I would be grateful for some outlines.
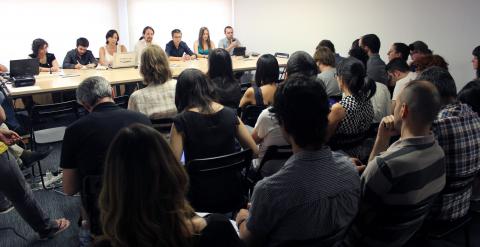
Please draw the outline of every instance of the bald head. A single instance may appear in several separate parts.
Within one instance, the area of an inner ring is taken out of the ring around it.
[[[407,106],[408,110],[409,117],[412,121],[418,127],[422,127],[429,126],[436,118],[441,106],[439,93],[435,86],[431,83],[427,81],[416,80],[407,84],[406,86],[402,91],[399,98],[399,108],[404,104]]]

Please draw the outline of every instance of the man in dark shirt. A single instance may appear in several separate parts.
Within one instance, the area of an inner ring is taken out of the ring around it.
[[[178,29],[174,29],[171,34],[172,34],[172,39],[168,44],[167,42],[165,51],[169,57],[169,60],[174,61],[182,61],[194,59],[196,58],[196,56],[188,46],[185,42],[181,41],[182,37],[182,32]]]
[[[85,66],[88,67],[95,67],[98,63],[94,56],[90,50],[88,50],[89,45],[89,41],[85,38],[82,37],[77,39],[76,48],[71,50],[67,53],[63,62],[63,69],[80,69]]]
[[[387,84],[388,82],[388,76],[385,68],[386,64],[380,57],[379,52],[381,44],[380,40],[377,35],[373,34],[367,34],[360,38],[359,43],[360,47],[368,54],[369,58],[367,62],[367,77],[370,79],[380,83]]]
[[[123,128],[135,123],[139,123],[147,125],[152,125],[147,116],[140,113],[126,110],[116,105],[112,98],[112,90],[108,81],[102,77],[94,76],[85,79],[79,86],[76,91],[77,99],[89,113],[69,126],[65,132],[62,148],[60,166],[63,170],[63,181],[62,183],[65,194],[71,195],[81,192],[82,199],[86,198],[82,190],[83,179],[87,176],[95,176],[102,175],[104,161],[110,144],[118,132]],[[92,205],[87,202],[83,201],[83,205],[89,219],[89,223],[91,232],[96,235],[101,234],[98,217],[98,213]],[[101,186],[95,188],[99,191]]]
[[[102,77],[95,76],[85,79],[79,86],[76,91],[77,99],[85,108],[90,113],[72,124],[66,130],[62,148],[60,168],[63,168],[63,189],[66,194],[72,195],[80,191],[83,178],[88,175],[101,175],[103,172],[103,164],[109,145],[119,130],[134,123],[139,123],[151,125],[150,121],[147,116],[140,113],[126,110],[119,107],[114,103],[111,93],[111,88],[108,82]]]

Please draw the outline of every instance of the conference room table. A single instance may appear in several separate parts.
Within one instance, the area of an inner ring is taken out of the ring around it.
[[[10,84],[7,85],[7,93],[11,98],[15,98],[39,94],[66,91],[76,89],[81,82],[86,78],[92,76],[101,76],[105,78],[113,85],[141,82],[143,80],[138,68],[119,68],[117,69],[100,70],[94,69],[64,69],[59,72],[55,72],[51,74],[47,72],[42,72],[34,78],[37,80],[33,86],[19,87],[14,87]],[[195,68],[204,72],[208,72],[208,60],[203,58],[189,61],[170,61],[170,66],[174,78],[178,77],[183,70],[190,68]],[[245,58],[232,56],[232,64],[234,72],[248,71],[255,70],[258,57],[253,57]],[[280,67],[285,67],[288,59],[284,58],[277,58]]]

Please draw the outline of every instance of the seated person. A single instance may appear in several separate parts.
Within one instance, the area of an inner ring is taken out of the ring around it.
[[[188,189],[189,177],[174,155],[165,139],[155,129],[139,124],[135,124],[121,130],[112,142],[111,146],[107,155],[102,190],[99,199],[104,237],[94,245],[95,247],[118,246],[178,246],[207,247],[242,246],[238,235],[228,219],[224,215],[210,214],[204,218],[197,216],[185,197]]]
[[[426,55],[419,58],[412,62],[411,67],[414,67],[415,69],[416,74],[419,75],[425,70],[431,67],[435,66],[440,67],[448,71],[448,67],[449,65],[444,58],[439,55],[433,54],[435,55]]]
[[[293,154],[277,173],[258,182],[254,190],[249,210],[243,209],[237,214],[236,221],[239,228],[240,238],[244,240],[248,246],[307,246],[303,243],[311,243],[308,246],[333,246],[342,240],[345,232],[356,215],[360,194],[360,183],[358,174],[351,162],[347,157],[332,153],[329,147],[324,144],[328,122],[328,115],[329,109],[328,98],[322,85],[312,77],[308,77],[302,74],[288,76],[285,82],[279,86],[274,100],[273,111],[287,140],[291,143]]]
[[[306,52],[302,51],[297,51],[292,54],[287,62],[286,69],[286,77],[290,76],[294,74],[299,73],[308,76],[313,76],[317,77],[319,70],[317,65],[315,61],[312,57],[311,55]]]
[[[463,103],[469,105],[472,109],[472,110],[478,114],[480,114],[480,97],[478,97],[480,94],[480,80],[475,80],[468,83],[462,88],[458,94],[458,100]]]
[[[118,32],[115,30],[109,30],[105,36],[106,40],[106,45],[102,47],[100,47],[99,52],[99,64],[103,66],[111,66],[113,63],[114,58],[114,54],[118,52],[121,53],[127,52],[127,50],[125,46],[120,44],[118,44],[119,38]]]
[[[136,112],[126,110],[116,105],[112,98],[112,89],[109,83],[105,78],[96,76],[86,78],[82,81],[76,90],[77,101],[89,112],[89,114],[77,120],[66,129],[62,146],[60,162],[60,166],[63,170],[63,190],[68,195],[73,195],[80,191],[83,198],[82,189],[83,180],[86,176],[93,175],[102,175],[105,157],[109,146],[111,142],[119,130],[134,123],[139,123],[150,125],[150,120],[143,114]],[[101,233],[98,223],[98,219],[90,218],[91,234],[96,235]]]
[[[55,55],[52,53],[48,53],[48,44],[45,40],[38,38],[40,39],[35,39],[32,44],[32,52],[34,52],[28,56],[31,58],[39,58],[40,72],[56,72],[60,70],[58,62],[56,59]]]
[[[0,65],[0,73],[8,72],[8,71],[7,67],[1,64]]]
[[[430,67],[422,72],[417,79],[431,82],[436,87],[440,94],[441,100],[441,108],[432,126],[432,130],[439,144],[442,148],[445,154],[446,180],[445,188],[432,206],[430,215],[428,219],[428,224],[446,223],[454,221],[467,215],[469,211],[473,180],[480,170],[480,164],[478,160],[480,154],[480,117],[471,107],[457,100],[457,95],[456,84],[452,76],[446,69],[438,67]]]
[[[378,134],[367,166],[361,177],[361,200],[359,212],[349,233],[346,241],[348,246],[403,246],[421,226],[429,211],[430,207],[438,194],[443,190],[445,183],[445,172],[444,153],[430,130],[433,122],[440,108],[440,95],[434,86],[425,81],[414,81],[406,85],[400,95],[394,111],[394,115],[383,118],[380,124]],[[400,140],[390,145],[390,137],[400,134]]]
[[[410,50],[409,46],[404,43],[393,43],[387,53],[388,59],[389,62],[396,58],[399,58],[406,62],[407,62],[410,54]]]
[[[228,51],[230,55],[233,55],[233,52],[234,48],[238,47],[242,46],[241,45],[240,41],[236,38],[233,37],[234,33],[234,31],[232,27],[230,26],[226,26],[224,29],[225,38],[221,39],[218,44],[218,47],[227,50],[227,53]]]
[[[411,63],[411,70],[418,73],[420,71],[416,71],[416,67],[415,63],[426,56],[434,54],[433,53],[433,51],[429,49],[428,45],[425,42],[421,41],[416,41],[408,45],[410,52],[410,56],[412,60]]]
[[[479,64],[480,52],[480,46],[476,46],[472,52],[473,57],[472,62],[473,68],[475,71],[475,79],[480,79],[480,68]]]
[[[336,53],[336,50],[334,45],[330,40],[324,39],[325,40],[321,40],[317,46],[316,49],[317,51],[320,47],[324,47],[327,48],[333,53],[335,61],[335,66],[341,62],[346,57],[342,57],[339,53]]]
[[[15,208],[19,214],[28,224],[32,229],[38,233],[40,239],[44,240],[52,238],[66,229],[70,226],[70,221],[63,218],[52,220],[46,215],[35,198],[19,167],[15,161],[15,157],[7,145],[12,145],[21,139],[18,134],[10,130],[4,128],[0,128],[0,214],[6,214]],[[5,119],[5,115],[0,113],[0,119],[2,123]],[[3,111],[0,106],[0,111]]]
[[[466,84],[458,94],[458,100],[463,103],[469,105],[473,111],[480,115],[480,97],[478,97],[480,94],[480,80],[475,80]],[[480,174],[478,174],[473,186],[472,195],[472,202],[476,201],[477,204],[480,203]]]
[[[257,60],[255,76],[255,84],[251,87],[247,89],[240,101],[239,107],[241,108],[249,105],[264,106],[268,106],[272,104],[279,76],[279,67],[278,62],[274,56],[270,54],[264,54]]]
[[[368,78],[376,82],[379,82],[384,84],[388,84],[388,76],[385,69],[386,64],[381,58],[379,54],[378,55],[381,44],[380,40],[377,35],[373,34],[369,34],[362,36],[359,40],[359,46],[367,53],[369,58],[367,61],[366,72]]]
[[[210,39],[209,31],[207,27],[203,27],[201,28],[200,28],[198,40],[197,39],[194,43],[194,52],[198,58],[208,58],[209,52],[214,49],[215,49],[215,44]]]
[[[368,131],[375,115],[373,107],[370,99],[375,95],[376,89],[376,84],[371,80],[366,80],[366,72],[362,63],[356,58],[350,57],[343,60],[339,65],[337,69],[337,79],[340,88],[343,93],[343,97],[341,101],[333,105],[329,117],[329,124],[327,134],[327,139],[332,150],[341,150],[350,156],[364,161],[367,157],[369,152],[365,151],[362,145]]]
[[[395,109],[396,100],[403,89],[410,81],[414,80],[417,76],[416,72],[411,72],[407,62],[400,58],[394,58],[387,64],[386,69],[388,74],[391,79],[391,85],[394,86],[393,94],[392,99],[392,110]]]
[[[255,169],[258,169],[261,162],[269,146],[285,146],[289,144],[283,135],[277,120],[274,115],[271,111],[272,107],[268,107],[261,112],[258,118],[254,128],[251,135],[253,139],[259,146],[259,150],[258,159],[253,159],[253,165]],[[271,161],[273,162],[268,162],[268,166],[262,167],[261,174],[264,177],[271,175],[278,171],[285,162],[283,161]]]
[[[154,33],[155,33],[153,28],[149,26],[145,26],[143,30],[142,35],[138,41],[135,46],[135,51],[137,54],[137,61],[140,65],[141,56],[143,52],[144,49],[156,43],[153,42]]]
[[[233,109],[237,108],[240,102],[241,96],[242,98],[241,92],[240,83],[235,79],[232,66],[232,61],[230,56],[226,50],[220,48],[211,51],[208,60],[208,69],[207,76],[211,79],[215,93],[216,93],[217,102],[225,106],[227,106]]]
[[[236,114],[236,110],[226,107],[214,101],[213,89],[210,84],[207,77],[200,71],[196,69],[187,69],[180,74],[177,80],[176,91],[176,105],[179,113],[174,119],[170,138],[172,149],[177,159],[180,160],[184,151],[185,153],[185,163],[195,159],[215,157],[230,154],[237,152],[236,138],[240,143],[244,149],[251,148],[254,154],[258,153],[257,147],[246,128]]]
[[[69,51],[66,55],[63,62],[63,69],[80,69],[86,67],[92,68],[96,66],[98,62],[97,61],[92,52],[88,49],[89,45],[89,41],[85,38],[82,37],[77,39],[76,44],[76,48]]]
[[[171,31],[172,39],[172,40],[166,44],[165,52],[166,52],[169,58],[169,60],[174,61],[182,61],[194,59],[196,58],[196,56],[191,50],[186,43],[181,40],[182,38],[182,34],[180,30],[179,29],[175,29]]]
[[[336,72],[335,65],[335,57],[332,51],[328,48],[322,46],[317,49],[314,55],[314,58],[319,69],[321,73],[317,75],[319,79],[321,79],[325,86],[328,97],[337,96],[341,96],[341,92],[339,88],[338,83],[335,77]]]
[[[140,72],[144,79],[144,83],[148,85],[144,88],[136,91],[130,96],[128,104],[128,109],[140,112],[146,115],[151,119],[171,116],[176,114],[175,99],[175,90],[176,80],[172,79],[172,73],[170,69],[168,59],[163,49],[156,45],[149,45],[142,53],[140,65]]]

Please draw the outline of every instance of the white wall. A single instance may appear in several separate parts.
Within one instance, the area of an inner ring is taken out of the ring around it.
[[[0,0],[0,7],[1,11],[0,18],[1,27],[0,56],[0,63],[9,66],[9,61],[15,59],[20,59],[25,58],[32,53],[31,48],[32,41],[37,38],[44,38],[49,44],[48,51],[55,54],[60,65],[62,64],[65,54],[76,46],[76,39],[82,36],[87,38],[90,43],[90,48],[96,57],[98,54],[99,47],[105,44],[105,34],[110,29],[118,29],[118,12],[116,0],[89,0],[75,1],[53,0]]]
[[[457,82],[458,90],[474,77],[471,61],[473,48],[480,44],[480,32],[478,32],[478,11],[480,7],[480,1],[476,0],[421,0],[388,1],[382,0],[344,0],[340,1],[324,0],[261,0],[234,0],[236,34],[250,51],[265,52],[273,53],[279,51],[292,53],[297,50],[304,50],[312,54],[316,46],[321,39],[330,39],[335,45],[338,52],[346,56],[353,40],[366,33],[375,33],[380,37],[382,44],[380,53],[383,59],[387,61],[386,53],[393,42],[403,42],[408,44],[416,40],[424,40],[434,52],[444,57],[450,65],[450,70]]]
[[[160,1],[148,0],[128,0],[128,14],[130,39],[129,45],[132,50],[142,34],[142,31],[145,26],[152,26],[155,31],[154,41],[165,49],[165,45],[171,40],[171,31],[177,28],[181,30],[183,35],[182,40],[194,51],[193,43],[198,37],[199,30],[203,25],[209,28],[211,40],[218,46],[218,41],[225,36],[223,30],[226,25],[230,25],[232,20],[232,0],[164,0]]]

